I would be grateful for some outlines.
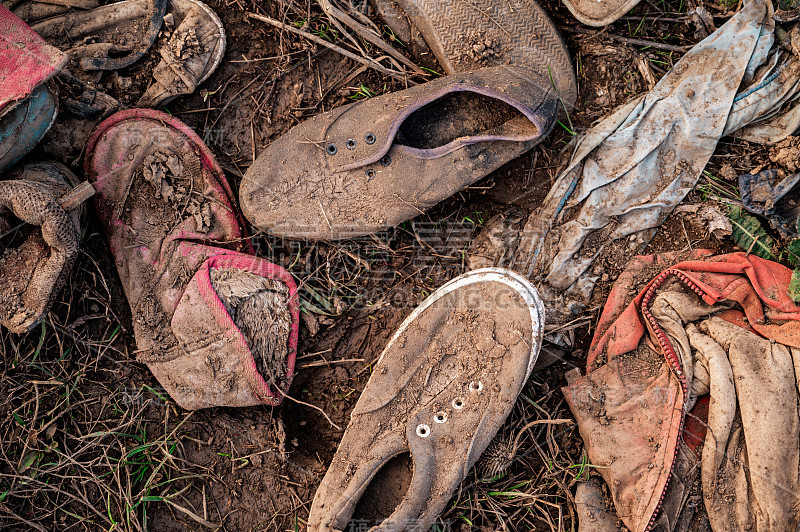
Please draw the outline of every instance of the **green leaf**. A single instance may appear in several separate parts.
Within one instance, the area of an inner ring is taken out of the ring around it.
[[[735,244],[747,252],[754,254],[765,259],[774,260],[775,256],[774,251],[775,243],[774,239],[767,234],[758,219],[746,213],[739,207],[731,207],[729,211],[728,216],[732,224],[732,232],[731,237]]]
[[[787,247],[787,251],[788,259],[791,265],[795,267],[800,266],[800,237],[791,242]]]
[[[301,296],[300,300],[302,309],[310,313],[315,314],[331,317],[335,316],[334,314],[323,310],[318,307],[309,301],[305,298]]]
[[[788,288],[788,292],[791,299],[796,302],[800,302],[800,268],[794,270],[792,274],[790,283]]]
[[[301,287],[301,289],[309,294],[329,312],[333,310],[333,306],[328,299],[322,295],[316,290],[307,284]]]
[[[18,470],[18,473],[21,474],[25,472],[29,469],[36,463],[40,461],[42,457],[41,453],[37,451],[31,451],[24,457],[22,461]]]

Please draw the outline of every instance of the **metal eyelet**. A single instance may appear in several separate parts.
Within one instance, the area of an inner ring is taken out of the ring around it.
[[[370,145],[375,143],[376,141],[376,136],[372,133],[367,133],[364,138],[366,143]]]
[[[446,423],[448,419],[448,414],[444,411],[439,411],[441,412],[437,412],[434,416],[434,421],[441,424]]]
[[[386,153],[380,160],[380,164],[385,167],[390,165],[392,160],[390,155]]]
[[[483,383],[480,381],[471,381],[469,385],[469,390],[472,392],[481,392],[483,388]]]
[[[422,438],[427,438],[430,434],[431,431],[429,426],[425,424],[421,424],[417,426],[416,431],[417,436],[421,437]]]
[[[348,139],[346,142],[346,147],[348,150],[352,150],[355,149],[356,145],[356,141],[353,139]]]
[[[365,172],[365,174],[367,178],[367,180],[372,180],[375,176],[375,170],[373,169],[367,169]]]
[[[464,401],[461,397],[453,399],[452,404],[453,408],[457,410],[459,410],[463,409],[464,405]]]
[[[338,148],[335,144],[331,143],[332,144],[328,144],[326,148],[326,152],[330,155],[334,155],[338,152]]]

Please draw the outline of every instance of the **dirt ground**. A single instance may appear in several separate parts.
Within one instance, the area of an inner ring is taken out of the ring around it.
[[[563,34],[577,68],[580,90],[577,107],[540,146],[418,218],[374,237],[334,243],[311,243],[283,240],[254,232],[257,253],[287,268],[300,283],[303,306],[298,371],[288,395],[326,411],[335,427],[313,408],[287,399],[282,406],[184,411],[168,398],[144,365],[136,362],[130,312],[96,216],[90,211],[80,258],[63,293],[42,325],[23,337],[0,330],[0,528],[7,530],[304,530],[314,492],[331,460],[353,408],[386,341],[405,316],[434,289],[466,269],[466,250],[483,225],[497,213],[529,212],[545,197],[574,136],[617,106],[649,89],[704,33],[689,13],[696,5],[685,0],[646,0],[617,22],[600,31],[579,25],[558,0],[542,2]],[[353,100],[403,88],[400,82],[378,74],[334,52],[246,17],[252,11],[300,26],[326,38],[339,39],[313,1],[208,0],[225,25],[228,41],[224,64],[192,95],[176,99],[165,109],[194,128],[217,155],[235,191],[243,173],[267,144],[307,117]],[[584,315],[564,331],[572,346],[559,361],[535,371],[492,449],[495,459],[510,454],[515,438],[519,443],[512,463],[499,473],[484,461],[467,478],[436,525],[437,530],[574,530],[577,526],[572,498],[576,481],[592,473],[560,391],[566,370],[581,365],[609,287],[628,260],[616,255],[605,262],[606,273]],[[707,169],[709,176],[686,203],[706,202],[713,187],[736,186],[730,178],[770,163],[768,149],[725,138]],[[675,215],[658,232],[647,252],[705,248],[726,252],[735,248]],[[142,61],[116,74],[105,74],[99,84],[127,106],[140,97],[158,60],[157,43]],[[59,123],[27,160],[57,159],[80,170],[82,144],[64,139],[70,113],[63,104]],[[717,27],[735,12],[736,4],[706,4]],[[59,80],[62,100],[72,97],[70,86]],[[435,69],[429,58],[413,58]]]

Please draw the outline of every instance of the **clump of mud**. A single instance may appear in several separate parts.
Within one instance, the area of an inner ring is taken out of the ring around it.
[[[772,162],[780,165],[793,174],[798,171],[800,158],[800,137],[796,136],[790,136],[778,143],[769,150],[769,157]]]
[[[204,50],[200,41],[194,28],[189,28],[188,30],[177,35],[177,38],[170,41],[169,45],[174,56],[180,59],[186,59],[193,56],[200,55]]]
[[[213,217],[210,204],[202,194],[202,191],[193,190],[193,183],[203,181],[194,179],[200,176],[201,171],[201,163],[199,159],[190,155],[185,159],[173,154],[161,152],[154,152],[145,158],[142,169],[144,179],[153,186],[156,198],[163,199],[176,208],[176,212],[187,214],[194,217],[197,231],[204,233],[208,232],[213,222]]]
[[[47,256],[50,251],[43,239],[40,232],[36,232],[19,247],[12,245],[0,250],[0,321],[12,322],[21,314],[26,312],[25,296],[35,265],[40,257]],[[0,233],[4,224],[0,223]]]
[[[469,54],[472,59],[477,62],[491,58],[497,57],[501,54],[500,49],[500,43],[494,39],[480,37],[474,42],[473,42],[469,48]]]
[[[266,381],[278,387],[282,387],[286,380],[288,347],[291,319],[288,303],[290,294],[287,286],[279,281],[266,278],[252,273],[234,269],[211,270],[210,276],[212,285],[235,323],[245,338],[255,360],[258,371]]]

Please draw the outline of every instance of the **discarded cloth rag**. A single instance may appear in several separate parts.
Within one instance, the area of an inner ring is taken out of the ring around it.
[[[533,212],[522,230],[519,248],[510,263],[498,264],[525,273],[542,282],[541,291],[552,322],[561,322],[581,312],[604,269],[601,258],[642,252],[658,228],[696,184],[721,137],[764,119],[769,119],[781,105],[797,95],[800,78],[800,61],[774,45],[772,7],[770,0],[751,0],[722,27],[692,48],[650,92],[622,106],[579,138],[570,162],[557,179],[540,208]]]
[[[774,169],[770,169],[751,174],[746,174],[739,176],[738,183],[743,205],[747,211],[767,218],[771,226],[778,231],[785,238],[793,238],[797,236],[797,225],[800,218],[800,205],[797,204],[795,191],[800,180],[800,173],[796,173],[783,177]]]
[[[638,257],[616,282],[608,298],[590,347],[585,376],[570,375],[563,393],[574,415],[590,461],[609,486],[617,514],[631,531],[658,530],[689,530],[687,522],[705,518],[713,531],[796,531],[800,519],[800,416],[798,410],[798,376],[800,372],[800,309],[786,294],[792,271],[781,265],[743,252],[711,257],[707,251],[696,251],[681,262],[678,254]],[[686,504],[699,488],[702,493],[702,503]],[[707,416],[697,412],[707,408]]]

